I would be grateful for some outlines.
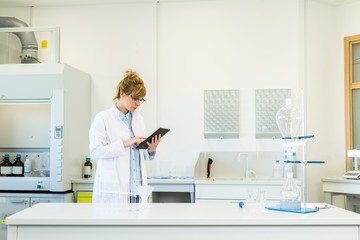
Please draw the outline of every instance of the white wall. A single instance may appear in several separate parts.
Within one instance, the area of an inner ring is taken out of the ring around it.
[[[315,134],[315,138],[307,141],[307,159],[315,161],[325,161],[325,164],[311,164],[307,165],[308,201],[323,201],[322,187],[321,178],[332,176],[341,176],[343,172],[344,162],[339,153],[339,149],[343,150],[344,144],[339,144],[338,139],[344,140],[343,114],[339,116],[343,106],[343,80],[340,79],[341,84],[336,84],[339,80],[335,76],[335,53],[333,50],[336,43],[335,35],[336,31],[334,27],[336,21],[335,19],[336,7],[315,1],[308,1],[306,20],[306,69],[305,80],[307,100],[306,108],[307,134]]]
[[[33,9],[33,26],[60,26],[60,61],[66,63],[89,73],[92,77],[92,118],[97,113],[110,107],[114,96],[117,83],[122,79],[125,69],[132,68],[138,71],[145,82],[148,92],[144,106],[140,111],[147,116],[148,128],[154,129],[156,125],[156,101],[156,34],[156,13],[155,4],[114,4],[64,7],[41,7]],[[29,9],[18,9],[25,14],[16,16],[23,21],[28,22]]]
[[[171,132],[165,137],[158,152],[158,160],[148,164],[150,174],[155,175],[167,172],[176,166],[189,175],[200,151],[281,151],[281,141],[255,141],[255,130],[254,89],[291,88],[297,90],[300,73],[301,29],[300,0],[216,0],[212,1],[168,1],[157,3],[132,3],[61,7],[34,7],[33,12],[33,26],[61,26],[61,61],[92,74],[92,116],[111,105],[115,87],[126,68],[130,67],[139,71],[149,91],[141,111],[146,118],[149,132],[160,126],[171,128]],[[344,148],[344,112],[343,37],[359,34],[360,18],[358,14],[360,5],[355,3],[342,6],[333,6],[309,0],[306,29],[306,61],[307,133],[316,135],[314,139],[307,142],[308,160],[326,160],[326,165],[308,165],[308,201],[322,201],[321,178],[328,176],[340,176],[345,169]],[[240,89],[240,140],[203,140],[203,93],[204,89]],[[0,9],[0,16],[13,16],[30,23],[30,8],[15,9]]]
[[[360,8],[360,3],[353,3],[342,5],[330,5],[312,0],[310,0],[307,10],[307,21],[306,62],[307,116],[307,132],[315,134],[315,139],[308,142],[308,158],[311,160],[321,160],[326,161],[326,165],[308,165],[308,195],[310,201],[323,201],[321,178],[326,177],[340,177],[345,171],[345,123],[344,68],[344,37],[360,34],[360,18],[359,14]],[[337,199],[336,204],[341,206],[343,199]]]
[[[60,26],[61,44],[61,61],[92,74],[92,116],[111,105],[115,86],[121,78],[124,70],[129,67],[136,69],[144,79],[149,92],[141,111],[147,120],[147,128],[150,133],[158,126],[171,128],[171,132],[164,139],[157,154],[158,160],[148,164],[150,175],[157,175],[165,173],[175,165],[182,170],[182,174],[192,175],[194,165],[200,151],[281,151],[281,141],[255,141],[255,105],[254,90],[270,88],[293,88],[296,95],[299,78],[299,41],[299,5],[298,0],[258,0],[224,1],[184,1],[152,3],[132,3],[61,7],[35,7],[32,11],[32,26]],[[204,89],[240,89],[240,140],[203,140],[203,93]],[[26,9],[0,9],[0,14],[6,16],[14,16],[29,23],[32,10]],[[271,166],[275,159],[265,159]]]
[[[344,173],[345,169],[345,158],[346,154],[345,149],[345,113],[344,72],[344,37],[346,37],[360,34],[360,17],[358,13],[360,12],[360,2],[355,2],[347,5],[339,6],[336,11],[336,34],[335,38],[336,42],[336,46],[334,47],[335,53],[334,63],[335,69],[335,75],[336,81],[334,81],[333,89],[334,95],[334,102],[337,100],[340,106],[335,109],[335,112],[338,112],[341,117],[334,116],[338,127],[335,130],[336,135],[335,136],[337,149],[336,154],[336,162],[340,161],[334,169],[333,172],[337,174],[337,176],[339,172]],[[342,169],[338,168],[342,165]]]
[[[206,1],[176,2],[160,2],[158,12],[158,28],[159,60],[158,68],[159,92],[158,103],[159,125],[171,128],[171,132],[163,142],[159,153],[160,161],[166,162],[186,164],[195,164],[200,151],[264,151],[268,145],[275,147],[269,151],[281,151],[280,141],[255,141],[255,89],[278,88],[297,88],[298,80],[298,1],[286,1],[280,0],[272,1],[254,0],[252,1]],[[203,101],[204,97],[203,92],[209,89],[240,89],[240,140],[203,140]],[[271,161],[271,167],[275,160],[270,158],[265,161]],[[268,170],[271,175],[272,168]]]

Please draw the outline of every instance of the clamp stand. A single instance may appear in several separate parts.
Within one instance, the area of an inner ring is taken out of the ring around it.
[[[318,209],[312,209],[306,208],[306,167],[308,163],[311,164],[322,164],[325,162],[323,161],[305,161],[305,156],[303,153],[302,157],[302,161],[292,161],[288,160],[284,162],[289,163],[302,163],[303,168],[302,185],[302,191],[303,207],[300,209],[284,209],[279,206],[270,207],[266,207],[266,209],[291,212],[302,213],[318,212]],[[287,153],[292,152],[292,148],[295,147],[299,146],[304,147],[306,143],[307,139],[315,137],[313,136],[315,135],[311,135],[307,136],[301,136],[292,138],[290,137],[286,137],[282,138],[284,141],[284,147],[288,149]]]

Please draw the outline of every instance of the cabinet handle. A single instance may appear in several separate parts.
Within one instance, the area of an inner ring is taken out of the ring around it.
[[[27,200],[11,200],[11,203],[20,204],[27,204]]]

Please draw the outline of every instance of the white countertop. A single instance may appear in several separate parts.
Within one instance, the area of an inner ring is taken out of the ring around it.
[[[331,195],[343,194],[348,195],[360,195],[360,187],[359,189],[360,184],[360,180],[344,179],[346,178],[339,177],[335,177],[333,178],[324,178],[322,179],[323,191],[325,195],[325,199],[327,199],[327,201],[331,203],[332,199]],[[349,205],[349,201],[347,201],[348,206]]]
[[[194,179],[190,178],[149,178],[148,180],[147,178],[148,184],[194,184]]]
[[[151,178],[146,180],[149,182],[147,183],[152,184],[194,184],[194,180],[190,178]],[[94,178],[90,178],[86,179],[84,178],[80,178],[78,179],[74,179],[73,178],[72,183],[76,183],[85,184],[92,183],[94,182]]]
[[[360,225],[360,215],[352,212],[335,207],[325,209],[321,209],[317,212],[304,214],[267,210],[263,208],[256,208],[248,206],[240,209],[236,203],[157,203],[149,204],[139,212],[129,212],[115,207],[93,204],[79,203],[40,203],[15,214],[7,218],[7,225],[157,225],[168,226],[181,225],[185,226],[194,225],[242,225],[246,226],[277,225],[350,225]],[[307,204],[308,207],[315,206],[314,204]],[[318,204],[317,205],[322,206],[325,204]]]
[[[275,185],[284,184],[285,179],[262,178],[250,179],[246,179],[238,178],[240,179],[232,178],[220,177],[222,178],[201,178],[196,180],[189,178],[151,178],[147,179],[148,183],[151,184],[207,184],[235,184],[256,185]],[[88,184],[92,184],[95,180],[92,178],[87,179],[83,178],[73,179],[72,183]],[[296,179],[294,180],[298,183],[300,183],[300,180]],[[352,180],[355,181],[357,180]]]
[[[93,184],[94,182],[94,178],[80,178],[76,179],[72,179],[71,182],[74,183],[79,184],[77,183],[84,184]]]
[[[236,178],[216,177],[214,178],[200,178],[195,180],[195,184],[211,184],[215,185],[220,184],[224,184],[235,185],[233,184],[242,185],[280,185],[284,184],[286,179],[263,178],[248,179],[238,178]],[[300,180],[296,179],[294,179],[296,183],[300,184]]]
[[[325,182],[330,182],[347,183],[360,184],[360,179],[356,180],[357,179],[348,179],[341,177],[329,177],[325,178],[322,178],[322,181]]]

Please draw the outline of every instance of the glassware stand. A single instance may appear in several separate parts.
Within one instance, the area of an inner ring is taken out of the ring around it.
[[[306,170],[307,164],[322,164],[325,162],[323,161],[306,161],[305,158],[305,154],[302,154],[302,160],[300,161],[294,161],[288,160],[284,162],[289,163],[301,163],[302,165],[302,207],[299,209],[284,209],[279,206],[270,207],[266,207],[267,209],[272,210],[285,211],[289,212],[304,213],[316,212],[320,209],[316,209],[306,208],[306,198],[307,198],[306,194],[307,184],[306,177],[307,175]],[[283,145],[286,150],[286,154],[291,154],[294,150],[294,148],[300,147],[304,149],[306,143],[309,138],[313,138],[314,136],[315,135],[311,135],[307,136],[291,137],[286,137],[282,138],[284,141]]]

